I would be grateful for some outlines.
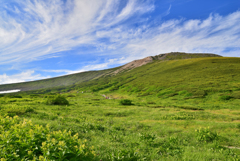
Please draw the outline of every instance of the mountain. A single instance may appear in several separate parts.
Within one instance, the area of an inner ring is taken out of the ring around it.
[[[236,98],[240,97],[240,75],[238,74],[240,70],[240,58],[218,57],[202,57],[200,58],[189,59],[159,60],[155,60],[151,63],[146,64],[126,72],[123,72],[111,77],[103,77],[100,79],[87,82],[79,84],[78,87],[83,90],[100,91],[103,93],[112,92],[118,92],[128,94],[135,94],[139,96],[154,95],[162,96],[166,95],[169,96],[173,96],[181,92],[185,93],[189,93],[189,96],[197,97],[201,97],[207,95],[211,93],[217,93],[228,92],[236,94]]]
[[[154,56],[150,56],[142,59],[131,61],[133,62],[128,63],[120,68],[114,71],[113,74],[115,74],[119,73],[123,71],[130,70],[141,66],[152,62],[158,60],[168,60],[185,59],[199,58],[204,57],[221,57],[221,56],[214,54],[210,54],[192,53],[174,52],[170,52],[172,53],[161,54]]]
[[[155,62],[161,62],[173,60],[186,59],[200,58],[213,57],[221,57],[221,56],[214,54],[208,54],[194,53],[196,54],[190,53],[173,52],[171,53],[160,54],[155,56],[150,56],[143,59],[133,61],[124,65],[120,67],[97,71],[91,71],[74,74],[58,77],[47,79],[35,81],[19,83],[12,84],[0,85],[0,91],[3,91],[19,89],[22,91],[26,91],[42,89],[46,89],[50,88],[61,87],[63,88],[67,86],[77,85],[85,82],[89,82],[89,81],[107,77],[114,77],[122,73],[128,72],[136,68],[138,68],[142,66],[147,64],[151,64]]]

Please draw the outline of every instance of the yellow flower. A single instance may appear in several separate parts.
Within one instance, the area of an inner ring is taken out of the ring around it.
[[[59,141],[58,145],[61,146],[65,146],[65,145],[64,141]]]
[[[83,144],[79,147],[82,149],[86,148],[85,147],[85,144]]]
[[[78,137],[78,133],[77,133],[72,137],[75,139],[79,138]]]
[[[54,139],[51,140],[53,144],[56,144],[56,139],[52,138]]]
[[[39,160],[42,161],[44,161],[44,157],[43,156],[39,156]]]
[[[32,155],[32,151],[28,151],[28,155]]]
[[[43,147],[46,146],[46,142],[43,142],[42,145]]]

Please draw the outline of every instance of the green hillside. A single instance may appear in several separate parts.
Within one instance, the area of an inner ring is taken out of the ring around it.
[[[58,77],[41,80],[29,82],[19,83],[3,85],[0,85],[0,91],[12,90],[17,89],[21,89],[21,91],[28,91],[42,89],[46,89],[58,87],[64,87],[87,81],[97,78],[106,74],[117,68],[115,68],[111,69],[98,71],[91,71],[74,74]]]
[[[185,161],[228,160],[240,160],[240,79],[240,58],[214,57],[204,57],[182,53],[172,53],[158,56],[152,62],[133,69],[127,69],[113,75],[114,70],[102,71],[104,75],[95,72],[81,73],[90,80],[83,81],[79,74],[78,83],[72,79],[72,85],[10,94],[0,95],[0,160],[19,160],[19,158],[26,160],[76,160],[130,161],[181,160]],[[66,81],[71,77],[76,78],[77,74],[64,77]],[[23,84],[27,87],[32,87],[31,82]],[[36,85],[42,83],[36,81]]]
[[[232,58],[220,57],[218,58],[200,58],[179,60],[175,60],[153,61],[155,62],[134,69],[128,72],[123,73],[115,76],[116,77],[103,78],[96,81],[88,82],[82,86],[87,88],[91,88],[93,91],[97,91],[99,87],[99,89],[108,88],[109,91],[113,91],[117,90],[121,92],[134,93],[139,95],[160,94],[164,91],[168,94],[185,90],[189,92],[193,95],[204,95],[209,92],[220,91],[238,91],[240,88],[240,75],[238,74],[240,70],[240,58]],[[92,83],[95,82],[95,86],[91,85],[91,87],[88,86],[88,83],[94,84]]]

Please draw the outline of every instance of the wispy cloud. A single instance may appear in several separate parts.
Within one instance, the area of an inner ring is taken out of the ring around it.
[[[218,54],[225,56],[240,56],[240,16],[240,11],[237,11],[224,17],[217,14],[211,14],[207,19],[203,20],[197,19],[189,20],[179,19],[175,20],[171,20],[164,22],[159,26],[143,32],[134,39],[129,40],[126,45],[123,49],[125,52],[128,51],[129,55],[137,57],[141,56],[143,57],[163,53],[174,51],[209,53],[213,53]],[[229,52],[226,50],[229,49]]]
[[[2,4],[0,15],[0,64],[19,62],[27,62],[39,59],[43,57],[49,56],[58,52],[69,50],[75,47],[78,47],[82,45],[92,45],[94,46],[98,44],[98,39],[95,34],[98,30],[110,28],[136,14],[142,14],[153,9],[153,5],[149,2],[144,1],[130,0],[122,7],[121,6],[122,1],[118,0],[80,0],[82,1],[74,0],[69,0],[65,2],[61,0],[42,1],[40,0],[28,0],[24,1],[14,1],[10,7],[7,2]]]
[[[35,74],[35,71],[31,70],[29,70],[18,74],[10,75],[5,74],[1,75],[0,76],[0,84],[7,84],[19,82],[23,82],[27,81],[38,80],[47,78],[49,77],[44,77],[39,74]]]

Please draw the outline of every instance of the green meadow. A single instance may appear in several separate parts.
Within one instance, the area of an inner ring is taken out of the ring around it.
[[[0,156],[1,160],[90,160],[115,161],[120,160],[125,161],[150,160],[193,160],[240,160],[240,70],[240,58],[233,58],[216,57],[212,58],[203,58],[168,60],[157,61],[116,75],[109,75],[92,80],[79,83],[63,88],[54,88],[10,94],[0,95]]]

